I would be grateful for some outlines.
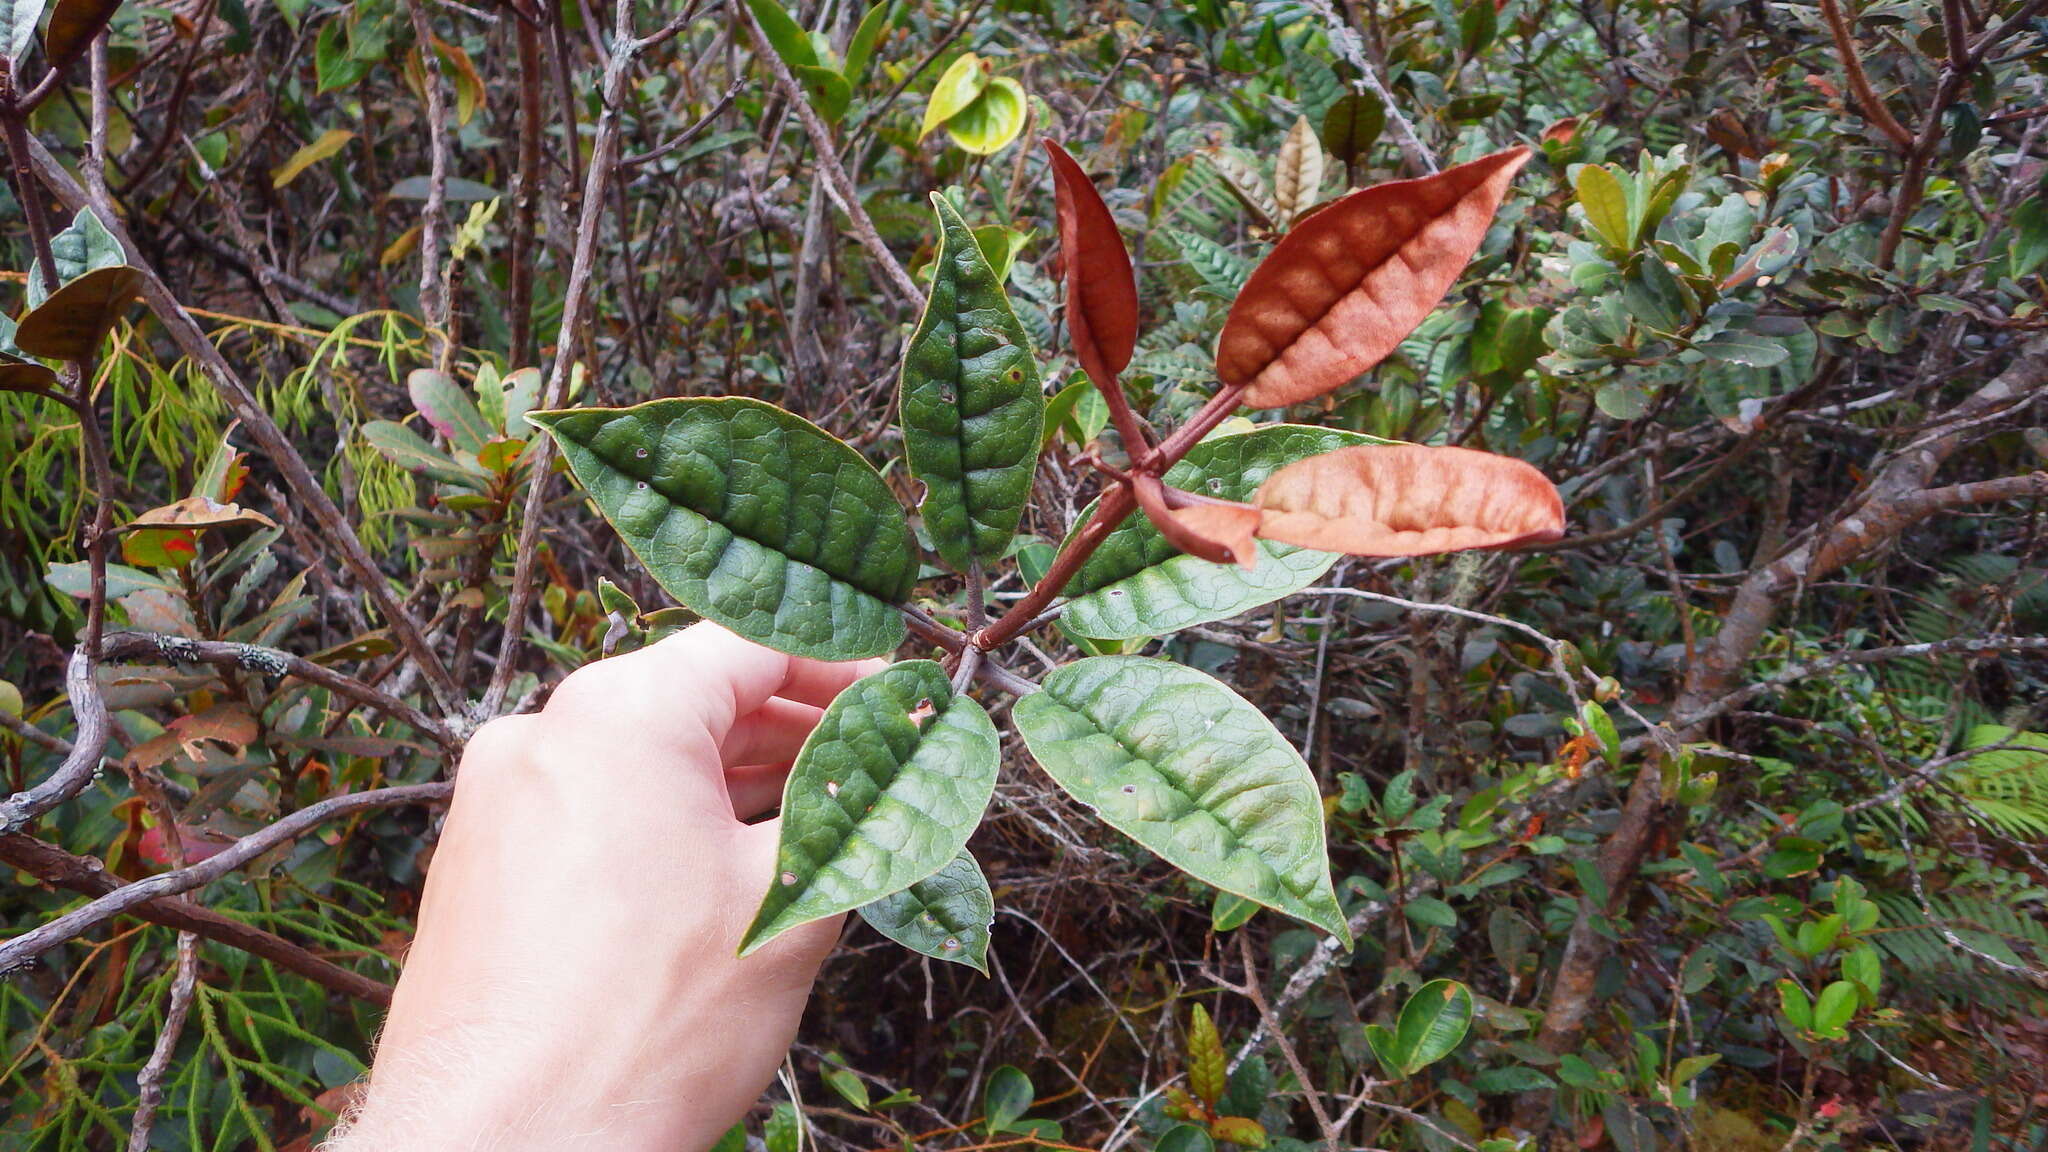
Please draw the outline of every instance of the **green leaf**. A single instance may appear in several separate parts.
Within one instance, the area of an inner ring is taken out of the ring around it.
[[[1353,165],[1365,158],[1383,130],[1386,119],[1384,105],[1376,95],[1368,91],[1348,94],[1332,103],[1322,119],[1320,139],[1333,158],[1340,164]]]
[[[986,956],[994,914],[994,900],[984,875],[974,857],[964,849],[936,873],[897,893],[861,907],[860,916],[885,937],[924,955],[945,961],[961,963],[988,975]]]
[[[417,412],[456,448],[473,454],[479,452],[498,432],[484,417],[467,392],[446,374],[429,369],[417,369],[409,374],[407,382],[409,396]]]
[[[980,705],[968,696],[953,696],[947,674],[934,661],[904,661],[854,683],[835,698],[801,748],[785,784],[776,873],[739,950],[745,956],[791,927],[867,905],[933,876],[959,855],[991,797],[1000,757],[998,733]]]
[[[1246,923],[1258,910],[1257,903],[1229,892],[1217,891],[1212,907],[1212,930],[1219,933],[1232,931]]]
[[[1589,164],[1580,168],[1576,181],[1578,200],[1590,223],[1609,249],[1622,254],[1633,249],[1633,230],[1631,226],[1627,195],[1613,170],[1600,165]]]
[[[1556,1088],[1556,1082],[1542,1072],[1532,1068],[1516,1066],[1487,1069],[1472,1077],[1471,1086],[1475,1091],[1488,1094],[1501,1094],[1552,1090]]]
[[[819,62],[808,36],[799,24],[774,0],[747,0],[748,5],[769,42],[786,65],[792,68],[816,66]]]
[[[1153,1146],[1154,1152],[1214,1152],[1214,1141],[1207,1131],[1193,1124],[1181,1123],[1167,1130]]]
[[[1260,540],[1258,566],[1248,572],[1234,565],[1215,564],[1180,552],[1143,516],[1134,516],[1112,533],[1067,583],[1065,621],[1081,634],[1105,640],[1149,636],[1231,617],[1291,594],[1314,583],[1334,563],[1335,555]],[[1373,438],[1341,430],[1276,424],[1238,435],[1215,437],[1196,445],[1164,477],[1169,485],[1220,499],[1248,501],[1267,477],[1290,462],[1352,445],[1376,443]],[[1094,511],[1092,504],[1076,519],[1076,532]]]
[[[1453,1052],[1466,1036],[1473,1013],[1473,997],[1465,985],[1454,980],[1440,979],[1425,984],[1410,997],[1403,1008],[1391,1037],[1391,1054],[1396,1062],[1390,1070],[1409,1076]],[[1390,1054],[1375,1043],[1374,1049],[1384,1062]]]
[[[777,1101],[763,1126],[763,1138],[766,1152],[800,1152],[802,1144],[803,1121],[797,1107],[789,1101]]]
[[[1227,1058],[1214,1022],[1202,1005],[1197,1003],[1191,1006],[1185,1046],[1185,1057],[1189,1087],[1197,1098],[1213,1110],[1222,1098],[1227,1086]]]
[[[1846,980],[1836,980],[1827,985],[1816,999],[1812,1013],[1812,1032],[1826,1039],[1838,1039],[1845,1035],[1846,1027],[1855,1014],[1859,1001],[1856,985]]]
[[[1814,1020],[1813,1007],[1808,995],[1791,979],[1782,979],[1777,982],[1781,1009],[1788,1023],[1798,1032],[1811,1032]]]
[[[977,240],[952,205],[940,194],[931,196],[942,234],[928,305],[906,349],[900,383],[900,412],[909,471],[927,487],[921,511],[935,548],[947,563],[964,572],[974,560],[989,562],[1001,556],[1013,537],[1029,495],[1044,423],[1044,394],[1028,340]]]
[[[583,409],[529,414],[528,420],[553,433],[578,480],[658,583],[682,604],[754,641],[791,654],[833,662],[891,653],[900,642],[905,628],[893,604],[909,594],[918,568],[906,517],[881,478],[855,450],[795,415],[750,398],[667,398],[624,409]]]
[[[1766,368],[1782,363],[1791,355],[1784,343],[1743,330],[1729,330],[1692,346],[1714,359],[1756,368]]]
[[[51,251],[58,283],[61,288],[91,272],[107,268],[117,268],[125,264],[125,251],[90,207],[81,208],[71,224],[51,237]],[[39,270],[27,280],[27,303],[29,311],[37,308],[53,294],[47,290]],[[0,0],[0,6],[4,6],[8,0]]]
[[[1209,287],[1234,300],[1250,274],[1252,262],[1204,236],[1178,230],[1169,230],[1169,234],[1189,264]]]
[[[2016,279],[2028,275],[2048,259],[2048,203],[2040,196],[2034,196],[2023,202],[2013,213],[2011,219],[2012,238],[2009,244],[2010,275]]]
[[[1036,1097],[1031,1080],[1022,1070],[1010,1065],[1002,1065],[992,1074],[984,1091],[983,1109],[987,1135],[993,1136],[1011,1130],[1012,1126],[1028,1112]]]
[[[479,470],[467,469],[432,445],[409,426],[389,421],[371,421],[360,427],[363,438],[379,453],[406,470],[420,473],[438,481],[479,489],[486,487],[490,479]]]
[[[1230,688],[1194,669],[1146,657],[1094,657],[1063,666],[1045,677],[1041,691],[1015,703],[1014,722],[1035,759],[1059,785],[1110,825],[1199,880],[1322,928],[1349,944],[1350,933],[1330,882],[1320,797],[1308,766],[1268,720]]]
[[[821,65],[792,65],[792,73],[802,83],[812,99],[815,109],[827,123],[836,124],[842,119],[851,102],[851,88],[847,79],[837,70]]]
[[[846,51],[843,73],[850,85],[858,85],[865,76],[875,45],[890,23],[896,0],[882,0],[869,8],[849,41]]]
[[[928,102],[919,136],[923,138],[964,110],[980,96],[989,84],[990,71],[987,63],[970,51],[955,59],[941,75]]]
[[[708,1152],[745,1152],[747,1145],[747,1133],[744,1124],[735,1124],[732,1128],[728,1129],[711,1148]]]
[[[1010,77],[995,77],[990,79],[980,95],[958,113],[946,121],[946,129],[953,142],[967,152],[982,156],[993,155],[1017,139],[1024,127],[1027,107],[1026,93],[1020,83]]]
[[[33,41],[44,6],[44,0],[0,0],[0,53],[10,64],[22,58]]]
[[[844,1067],[827,1067],[821,1070],[821,1079],[847,1102],[859,1110],[866,1111],[871,1108],[871,1097],[865,1084],[854,1072]]]
[[[1440,899],[1425,896],[1416,898],[1406,903],[1403,909],[1407,918],[1423,925],[1447,929],[1455,928],[1458,919],[1456,913],[1449,904]]]
[[[154,591],[172,595],[184,595],[179,582],[140,569],[110,562],[106,567],[106,596],[111,602],[138,591]],[[82,599],[89,596],[91,588],[90,565],[84,561],[50,564],[46,577],[47,582],[54,588],[67,595]]]

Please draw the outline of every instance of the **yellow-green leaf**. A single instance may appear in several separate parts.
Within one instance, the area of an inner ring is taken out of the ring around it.
[[[946,123],[948,134],[956,145],[975,155],[992,155],[1015,141],[1022,132],[1026,122],[1027,102],[1025,91],[1016,80],[1006,77],[994,77],[978,98]]]
[[[971,51],[956,59],[941,76],[929,100],[920,132],[920,140],[949,121],[978,99],[990,84],[990,65]]]
[[[356,134],[350,129],[332,128],[310,143],[300,148],[286,161],[271,172],[273,188],[284,188],[313,165],[338,153]]]

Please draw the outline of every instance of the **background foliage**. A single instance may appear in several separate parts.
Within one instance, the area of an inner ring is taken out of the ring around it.
[[[116,10],[99,61],[77,60],[24,125],[44,154],[0,208],[40,196],[60,227],[95,198],[167,294],[117,328],[84,379],[111,468],[96,487],[77,413],[43,394],[0,391],[0,749],[11,792],[50,776],[78,734],[64,669],[86,626],[83,532],[104,500],[119,523],[195,494],[237,501],[269,522],[122,534],[106,589],[116,629],[294,653],[345,678],[325,684],[252,651],[141,644],[101,655],[114,732],[106,771],[32,827],[0,833],[8,935],[45,924],[112,880],[131,883],[342,797],[445,779],[461,735],[492,714],[524,709],[631,624],[605,580],[651,610],[663,602],[614,537],[528,445],[527,409],[733,393],[778,403],[843,435],[909,495],[890,404],[936,242],[926,195],[946,193],[999,269],[1046,380],[1056,463],[1039,469],[1018,560],[1041,566],[1123,448],[1062,349],[1051,183],[1036,138],[1062,140],[1098,179],[1137,258],[1146,332],[1125,382],[1154,419],[1181,419],[1212,390],[1211,347],[1230,297],[1277,234],[1322,197],[1528,141],[1539,151],[1446,305],[1363,383],[1289,416],[1370,435],[1481,447],[1534,462],[1564,490],[1571,534],[1541,548],[1422,561],[1342,561],[1314,589],[1238,620],[1105,641],[1056,623],[1031,637],[1051,655],[1156,652],[1223,677],[1263,708],[1318,773],[1354,953],[1202,889],[1080,814],[1012,747],[974,850],[998,898],[986,979],[960,965],[924,965],[857,925],[827,972],[786,1080],[743,1135],[772,1149],[1027,1146],[1200,1149],[1219,1139],[1435,1149],[1545,1139],[1591,1148],[2037,1147],[2048,1127],[2043,838],[2048,838],[2048,577],[2042,566],[2046,24],[2035,0],[1809,3],[929,0],[577,5],[201,0]],[[210,920],[181,967],[175,924],[109,919],[0,983],[0,1144],[53,1149],[125,1147],[143,1080],[161,1092],[153,1148],[308,1148],[360,1073],[432,842],[435,808],[411,802],[353,807],[190,893],[205,910],[264,935],[238,947]],[[956,627],[952,581],[928,571],[921,602]],[[144,1071],[177,1004],[189,1015],[154,1077]],[[305,485],[325,491],[358,544],[323,523]],[[25,282],[27,231],[6,229],[6,266]],[[1558,667],[1606,708],[1579,709]]]

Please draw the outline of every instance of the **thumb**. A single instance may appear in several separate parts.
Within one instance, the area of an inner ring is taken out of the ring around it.
[[[838,941],[847,916],[843,912],[788,929],[739,962],[758,966],[759,975],[783,987],[807,993],[818,971]],[[763,891],[767,885],[780,883],[782,874],[778,870],[778,846],[783,818],[779,817],[734,829],[737,840],[733,860],[740,877],[739,890],[749,892]],[[744,934],[744,924],[734,938],[734,949]],[[751,922],[753,902],[747,904],[747,922]]]

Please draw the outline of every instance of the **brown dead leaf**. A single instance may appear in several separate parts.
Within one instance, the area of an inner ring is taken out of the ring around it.
[[[1297,461],[1268,478],[1254,498],[1264,515],[1258,534],[1265,538],[1318,550],[1382,557],[1417,556],[1554,539],[1563,535],[1563,505],[1553,484],[1524,461],[1463,448],[1410,445],[1360,445]]]
[[[14,341],[22,350],[38,356],[75,361],[90,358],[141,287],[141,273],[124,265],[93,270],[62,286],[38,306],[21,317]]]
[[[1349,194],[1299,223],[1253,272],[1228,315],[1218,346],[1215,369],[1223,383],[1245,386],[1244,405],[1277,408],[1331,392],[1380,362],[1434,309],[1471,258],[1515,175],[1531,153],[1519,146],[1420,179],[1391,182]]]
[[[222,503],[204,496],[193,496],[146,512],[122,527],[123,531],[151,527],[201,529],[245,525],[276,527],[275,522],[264,514],[232,503]]]

